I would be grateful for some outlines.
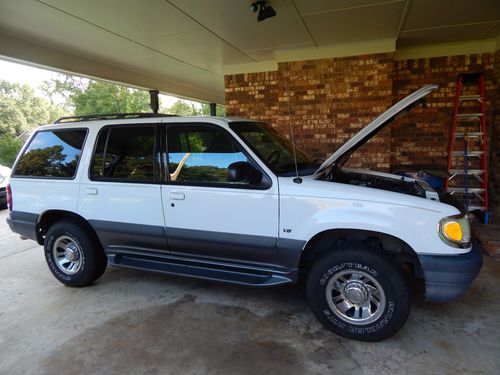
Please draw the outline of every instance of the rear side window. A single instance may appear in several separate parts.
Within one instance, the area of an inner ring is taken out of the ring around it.
[[[87,133],[87,129],[63,129],[65,130],[43,131],[38,132],[31,141],[24,154],[21,158],[13,174],[15,176],[38,177],[65,178],[73,178],[76,173],[78,163]]]
[[[96,146],[90,173],[92,179],[97,180],[132,181],[145,182],[155,181],[154,164],[155,134],[155,126],[143,126],[109,127],[100,133]]]

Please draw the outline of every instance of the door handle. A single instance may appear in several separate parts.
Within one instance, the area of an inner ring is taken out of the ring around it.
[[[96,188],[86,188],[86,194],[89,195],[98,195],[98,189]]]
[[[185,194],[180,192],[170,192],[169,197],[172,200],[184,200],[185,198]]]

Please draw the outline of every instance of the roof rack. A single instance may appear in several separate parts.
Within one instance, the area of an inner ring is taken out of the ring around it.
[[[124,119],[144,118],[167,117],[175,117],[178,115],[166,114],[144,113],[117,113],[115,114],[96,114],[90,115],[72,116],[62,117],[53,122],[55,124],[87,121],[105,120]]]

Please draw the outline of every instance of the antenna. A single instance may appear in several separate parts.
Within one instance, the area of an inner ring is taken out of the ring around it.
[[[290,99],[291,96],[288,97],[287,103],[288,117],[290,130],[290,134],[292,146],[294,162],[295,167],[296,177],[292,181],[299,184],[302,183],[302,179],[299,177],[297,161],[295,144],[294,133],[292,124],[291,120]],[[285,76],[284,68],[282,68],[282,73],[284,78],[285,92],[288,92],[287,79],[286,74]]]

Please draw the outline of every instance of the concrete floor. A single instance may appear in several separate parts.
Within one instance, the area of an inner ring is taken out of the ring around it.
[[[8,213],[0,210],[0,374],[108,373],[160,374],[329,374],[334,373],[381,374],[421,374],[444,373],[487,374],[500,373],[500,264],[485,258],[485,267],[467,295],[458,302],[449,304],[427,304],[417,298],[407,323],[397,335],[381,343],[363,343],[343,339],[323,329],[310,312],[302,289],[296,286],[261,289],[246,288],[109,267],[104,275],[93,287],[74,289],[59,284],[51,275],[45,263],[41,247],[30,241],[23,241],[10,232],[5,222]]]

